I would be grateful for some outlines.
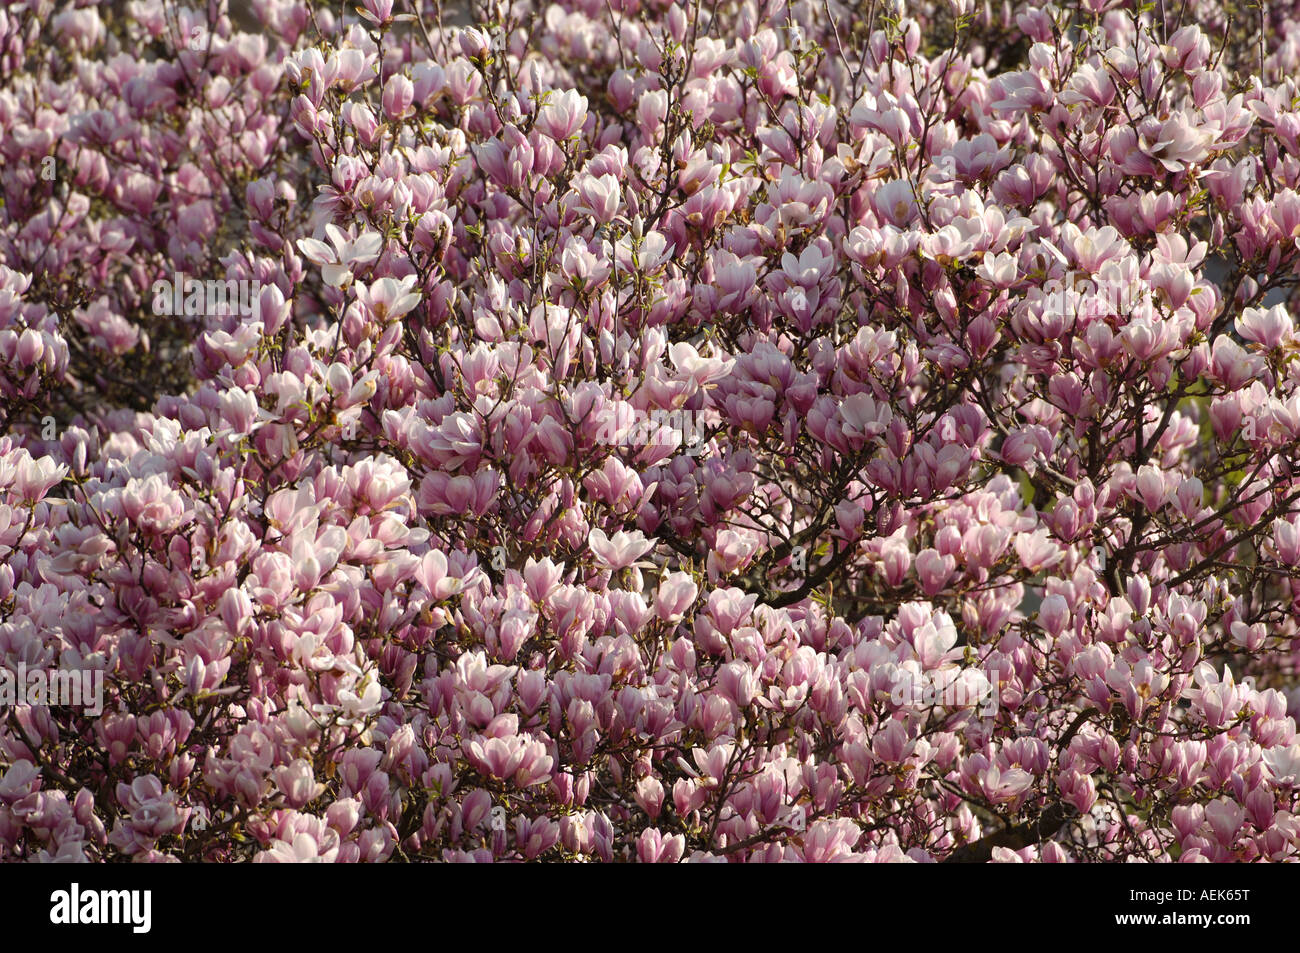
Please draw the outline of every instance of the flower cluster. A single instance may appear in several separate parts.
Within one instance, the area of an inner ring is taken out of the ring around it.
[[[436,1],[19,0],[0,19],[0,665],[102,675],[103,708],[21,704],[0,708],[0,858],[39,861],[900,861],[1295,860],[1300,844],[1300,331],[1300,3],[1230,19],[1218,0],[1188,0],[1158,13],[1130,0],[814,2],[807,0],[477,0],[460,12]],[[193,279],[208,291],[177,309],[154,289]]]

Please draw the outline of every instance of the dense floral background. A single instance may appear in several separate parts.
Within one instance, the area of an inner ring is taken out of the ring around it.
[[[0,9],[0,659],[8,670],[103,673],[103,708],[16,703],[0,708],[0,857],[11,860],[1278,861],[1300,854],[1300,626],[1300,339],[1293,324],[1300,255],[1300,3],[1184,0],[1031,3],[897,0],[513,0],[445,10],[435,3],[25,0]]]

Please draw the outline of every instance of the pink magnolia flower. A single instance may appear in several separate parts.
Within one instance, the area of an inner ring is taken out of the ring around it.
[[[552,92],[538,114],[537,128],[558,142],[567,140],[581,129],[587,118],[588,102],[587,98],[572,90]]]
[[[593,528],[588,539],[588,544],[599,565],[612,571],[617,571],[630,567],[654,547],[654,541],[645,537],[640,531],[618,531],[611,537],[601,530]]]
[[[1292,321],[1284,305],[1277,305],[1269,309],[1245,308],[1235,322],[1235,326],[1239,334],[1246,339],[1259,344],[1266,348],[1276,348],[1285,340],[1289,340],[1294,333]]]
[[[66,466],[57,464],[54,459],[47,456],[37,459],[25,454],[18,462],[14,476],[13,488],[19,499],[25,502],[32,503],[42,499],[52,487],[64,479],[68,471]]]
[[[1278,783],[1283,784],[1300,785],[1300,744],[1292,744],[1286,747],[1271,748],[1262,753],[1262,758]]]
[[[254,863],[333,863],[339,855],[338,835],[323,837],[321,841],[310,833],[304,832],[293,835],[291,840],[276,839],[268,850],[259,853],[254,859]]]
[[[1245,810],[1238,804],[1226,798],[1219,798],[1205,805],[1205,817],[1220,844],[1230,848],[1246,816]]]
[[[394,5],[393,0],[363,0],[362,5],[358,10],[359,14],[366,19],[378,24],[388,23],[392,18],[392,13]]]
[[[670,346],[669,353],[674,365],[699,387],[728,375],[734,365],[734,359],[717,357],[702,357],[694,346],[686,342],[682,342]]]
[[[1138,470],[1135,488],[1131,493],[1153,514],[1163,508],[1170,496],[1164,475],[1159,468],[1153,465],[1145,465]]]
[[[637,841],[637,858],[644,863],[676,863],[681,859],[685,846],[685,838],[683,834],[663,835],[656,827],[643,830]]]
[[[1300,526],[1296,522],[1278,519],[1273,521],[1273,545],[1277,558],[1286,565],[1293,566],[1300,564]]]
[[[1297,781],[1300,366],[1287,289],[1300,264],[1298,45],[1291,4],[1227,25],[1222,4],[1196,0],[1177,24],[1119,14],[1110,0],[885,5],[860,36],[829,6],[646,4],[553,4],[526,24],[418,25],[387,0],[340,12],[321,2],[255,0],[210,23],[202,11],[156,4],[27,4],[47,19],[0,9],[2,92],[0,333],[0,861],[345,861],[940,862],[972,854],[1005,863],[1293,861],[1300,857]]]
[[[667,622],[675,622],[680,621],[688,607],[696,600],[699,590],[697,585],[688,573],[682,572],[669,573],[661,582],[654,600],[655,613],[661,619]]]
[[[389,277],[382,278],[368,285],[358,282],[356,286],[357,299],[378,322],[385,323],[399,319],[411,311],[420,302],[420,296],[412,290],[415,280],[415,276],[409,276],[399,281]]]
[[[329,244],[314,238],[299,239],[297,245],[308,259],[322,266],[322,276],[327,284],[339,287],[348,285],[353,279],[352,266],[372,263],[378,258],[383,246],[382,236],[372,231],[363,231],[355,240],[333,224],[326,224],[324,231],[329,240]]]
[[[391,76],[385,84],[382,99],[384,113],[391,119],[400,119],[406,116],[410,111],[415,98],[414,86],[410,79],[399,73]],[[388,13],[391,13],[391,0],[378,0],[388,5]]]
[[[147,533],[168,533],[180,526],[186,519],[184,500],[178,492],[170,487],[160,474],[154,474],[144,479],[131,479],[122,494],[122,508],[127,518],[138,523]]]
[[[1148,122],[1139,136],[1139,145],[1143,152],[1155,159],[1171,172],[1181,172],[1187,164],[1200,164],[1207,156],[1212,146],[1216,144],[1219,133],[1217,129],[1198,125],[1194,117],[1186,111],[1177,111],[1164,121],[1153,120]]]

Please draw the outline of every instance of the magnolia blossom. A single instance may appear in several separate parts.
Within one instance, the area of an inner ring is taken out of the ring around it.
[[[538,125],[541,130],[556,140],[564,140],[575,134],[582,126],[586,119],[588,108],[588,98],[572,90],[556,91],[549,96],[538,117]]]
[[[593,529],[587,542],[600,564],[608,569],[616,571],[631,566],[654,546],[654,541],[646,538],[640,531],[628,532],[620,531],[608,537],[603,530]]]
[[[1105,1],[885,4],[865,18],[839,4],[551,3],[524,22],[502,10],[467,28],[391,1],[249,0],[209,23],[202,9],[61,2],[1,10],[0,360],[0,861],[176,862],[1274,862],[1300,860],[1300,499],[1300,380],[1292,291],[1300,264],[1299,13],[1280,3],[1243,18],[1213,0],[1145,12]],[[202,308],[155,307],[154,284],[201,289]]]
[[[411,290],[415,280],[412,275],[399,281],[387,276],[367,286],[358,282],[356,290],[357,298],[381,324],[398,319],[409,312],[419,303],[420,297]]]
[[[1268,348],[1275,348],[1294,334],[1292,320],[1284,305],[1278,305],[1268,309],[1245,308],[1235,322],[1236,329],[1244,338]]]
[[[353,280],[352,266],[360,264],[369,264],[377,259],[383,247],[383,237],[372,231],[363,231],[357,238],[351,238],[335,225],[329,222],[324,228],[329,244],[314,238],[299,239],[297,245],[308,259],[322,266],[322,277],[328,285],[345,286]]]
[[[1171,172],[1181,172],[1186,165],[1200,163],[1206,157],[1211,146],[1215,144],[1217,137],[1217,130],[1200,126],[1194,117],[1183,111],[1179,111],[1163,122],[1151,122],[1139,136],[1140,148]]]
[[[689,377],[697,386],[701,386],[726,375],[735,363],[733,359],[717,357],[704,357],[690,344],[685,341],[671,346],[669,350],[670,356],[675,366]]]

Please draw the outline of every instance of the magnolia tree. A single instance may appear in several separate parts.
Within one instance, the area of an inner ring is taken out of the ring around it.
[[[456,11],[434,4],[26,0],[0,10],[0,658],[0,857],[36,861],[682,861],[1278,861],[1300,854],[1300,690],[1300,340],[1291,317],[1300,265],[1300,3],[1093,0],[1052,4],[816,0],[510,0]]]

